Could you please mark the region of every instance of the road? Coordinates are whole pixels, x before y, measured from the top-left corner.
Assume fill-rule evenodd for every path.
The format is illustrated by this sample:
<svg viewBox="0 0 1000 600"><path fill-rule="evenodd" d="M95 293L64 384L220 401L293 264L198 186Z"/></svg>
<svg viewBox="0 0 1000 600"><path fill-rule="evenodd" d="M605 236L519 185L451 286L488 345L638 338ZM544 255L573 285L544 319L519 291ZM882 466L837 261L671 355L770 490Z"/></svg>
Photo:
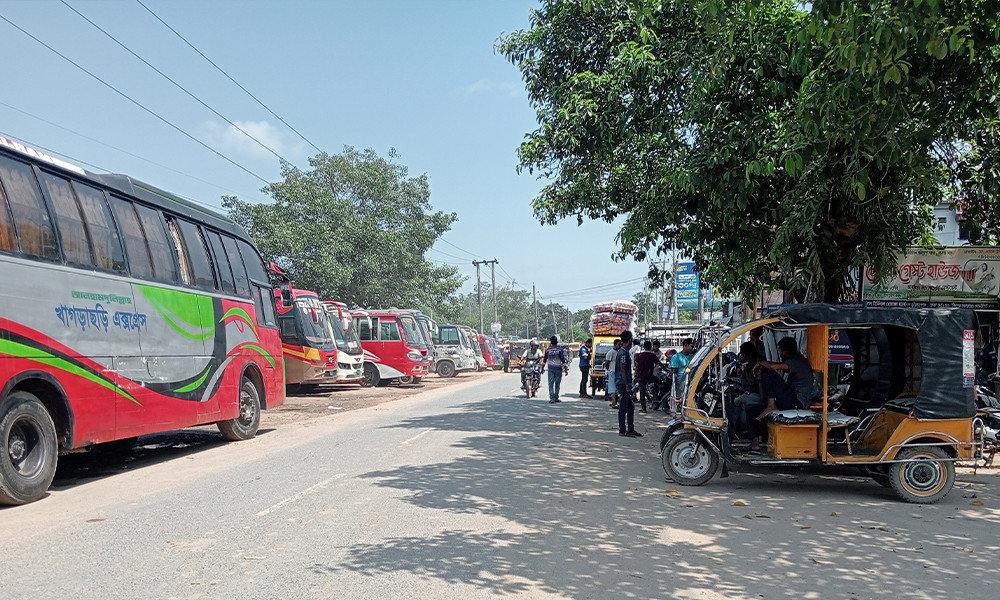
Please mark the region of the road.
<svg viewBox="0 0 1000 600"><path fill-rule="evenodd" d="M890 492L851 472L743 471L696 488L678 487L665 479L655 450L663 417L638 414L637 428L648 433L643 439L618 438L614 413L600 400L568 398L558 405L518 396L516 376L499 374L367 408L280 425L247 442L227 444L206 429L175 433L171 444L151 444L130 463L89 456L68 456L52 492L37 503L0 510L0 535L4 541L0 585L4 598L240 598L255 599L370 598L670 598L709 599L995 597L1000 488L995 472L963 473L955 490L937 506L914 506L897 501ZM572 375L564 389L577 387Z"/></svg>

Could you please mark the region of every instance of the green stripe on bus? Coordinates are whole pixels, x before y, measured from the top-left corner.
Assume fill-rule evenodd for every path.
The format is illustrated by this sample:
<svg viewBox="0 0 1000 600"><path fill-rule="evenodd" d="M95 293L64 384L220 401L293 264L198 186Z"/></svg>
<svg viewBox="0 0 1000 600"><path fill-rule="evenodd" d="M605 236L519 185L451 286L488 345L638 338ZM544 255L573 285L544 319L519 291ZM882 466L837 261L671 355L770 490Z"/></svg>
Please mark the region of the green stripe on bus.
<svg viewBox="0 0 1000 600"><path fill-rule="evenodd" d="M260 354L268 361L272 368L276 366L276 364L273 357L267 353L265 349L258 345L246 343L240 347L252 349Z"/></svg>
<svg viewBox="0 0 1000 600"><path fill-rule="evenodd" d="M124 390L105 378L94 374L70 362L37 348L6 340L0 340L0 353L9 355L49 365L53 367L84 378L100 385L128 399L132 402L141 406L140 402Z"/></svg>
<svg viewBox="0 0 1000 600"><path fill-rule="evenodd" d="M198 389L211 372L211 367L205 369L205 371L199 379L192 383L186 386L184 386L175 390L176 393L183 393Z"/></svg>
<svg viewBox="0 0 1000 600"><path fill-rule="evenodd" d="M200 341L214 337L215 333L214 324L209 321L209 326L202 326L203 315L214 315L213 301L210 296L153 287L142 285L136 286L153 307L176 332L191 340Z"/></svg>
<svg viewBox="0 0 1000 600"><path fill-rule="evenodd" d="M249 314L246 310L238 307L233 307L226 312L220 322L223 322L231 316L235 317L239 317L249 325L254 333L256 338L259 340L260 336L256 326Z"/></svg>

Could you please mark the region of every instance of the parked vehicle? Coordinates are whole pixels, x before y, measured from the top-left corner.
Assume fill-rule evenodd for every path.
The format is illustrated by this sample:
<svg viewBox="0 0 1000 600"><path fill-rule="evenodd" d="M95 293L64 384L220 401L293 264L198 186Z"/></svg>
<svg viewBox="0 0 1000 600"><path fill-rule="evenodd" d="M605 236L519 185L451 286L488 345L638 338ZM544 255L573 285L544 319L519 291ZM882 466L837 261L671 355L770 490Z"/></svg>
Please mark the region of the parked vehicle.
<svg viewBox="0 0 1000 600"><path fill-rule="evenodd" d="M520 372L520 369L524 362L523 357L525 351L529 349L530 344L530 340L526 339L513 339L508 341L509 349L509 370L516 372Z"/></svg>
<svg viewBox="0 0 1000 600"><path fill-rule="evenodd" d="M541 366L539 360L533 358L522 362L521 371L524 376L524 388L527 398L531 398L537 396L537 391L540 385L541 379Z"/></svg>
<svg viewBox="0 0 1000 600"><path fill-rule="evenodd" d="M392 381L407 378L407 382L418 382L426 373L426 364L422 350L426 351L422 337L417 328L416 321L412 315L389 310L363 310L364 318L355 318L360 341L365 352L366 361L362 386L385 385Z"/></svg>
<svg viewBox="0 0 1000 600"><path fill-rule="evenodd" d="M491 340L486 336L482 334L479 334L477 339L482 352L482 356L485 363L485 368L492 369L502 366L499 359L499 353L496 353L495 346L491 345Z"/></svg>
<svg viewBox="0 0 1000 600"><path fill-rule="evenodd" d="M484 357L482 348L479 342L479 335L477 331L469 327L462 326L464 332L470 341L475 356L476 364L476 372L484 371L487 367L487 363Z"/></svg>
<svg viewBox="0 0 1000 600"><path fill-rule="evenodd" d="M435 372L436 368L436 360L437 352L434 341L437 334L437 324L433 319L419 311L411 311L415 317L428 347L428 351L427 356L428 360L427 371L428 374Z"/></svg>
<svg viewBox="0 0 1000 600"><path fill-rule="evenodd" d="M315 384L333 381L336 373L337 349L326 310L315 292L290 288L292 303L286 306L282 298L282 290L275 290L274 294L278 315L278 322L285 365L285 384L293 390L300 391L303 387L314 386Z"/></svg>
<svg viewBox="0 0 1000 600"><path fill-rule="evenodd" d="M333 336L337 349L335 383L340 384L360 383L363 378L364 351L356 334L353 321L344 304L336 301L323 301L330 322Z"/></svg>
<svg viewBox="0 0 1000 600"><path fill-rule="evenodd" d="M99 175L0 136L0 273L3 277L0 306L0 504L24 504L41 498L51 485L60 452L78 451L101 443L129 444L141 435L214 422L226 440L244 440L257 434L261 410L284 403L280 342L267 269L248 234L230 220L165 191L122 175Z"/></svg>
<svg viewBox="0 0 1000 600"><path fill-rule="evenodd" d="M440 324L434 341L435 345L435 370L440 377L454 377L457 373L475 370L477 366L476 357L471 342L461 326L450 324Z"/></svg>
<svg viewBox="0 0 1000 600"><path fill-rule="evenodd" d="M910 503L934 503L949 493L955 481L954 461L982 461L985 425L975 406L973 357L977 324L974 312L963 309L858 309L806 303L779 308L762 319L741 326L697 350L686 370L682 417L669 425L661 443L663 468L680 485L702 485L715 474L721 457L728 464L785 465L854 465ZM785 337L799 339L819 385L814 410L776 411L766 418L766 443L761 454L753 454L747 447L730 441L726 396L730 383L723 373L723 349L734 340L760 326L770 339ZM851 366L832 360L831 346L841 334L847 336L852 354ZM842 371L849 372L843 390L836 387ZM835 394L843 397L839 411L830 398Z"/></svg>

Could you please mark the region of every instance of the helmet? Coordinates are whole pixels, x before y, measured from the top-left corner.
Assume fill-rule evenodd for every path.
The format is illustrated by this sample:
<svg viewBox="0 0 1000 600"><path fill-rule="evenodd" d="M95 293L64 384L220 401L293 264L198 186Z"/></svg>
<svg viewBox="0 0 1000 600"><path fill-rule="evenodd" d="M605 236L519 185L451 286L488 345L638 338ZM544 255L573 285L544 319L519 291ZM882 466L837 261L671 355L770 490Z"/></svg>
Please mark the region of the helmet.
<svg viewBox="0 0 1000 600"><path fill-rule="evenodd" d="M536 340L531 340L530 342L530 346L533 347L537 347L539 346L539 342Z"/></svg>

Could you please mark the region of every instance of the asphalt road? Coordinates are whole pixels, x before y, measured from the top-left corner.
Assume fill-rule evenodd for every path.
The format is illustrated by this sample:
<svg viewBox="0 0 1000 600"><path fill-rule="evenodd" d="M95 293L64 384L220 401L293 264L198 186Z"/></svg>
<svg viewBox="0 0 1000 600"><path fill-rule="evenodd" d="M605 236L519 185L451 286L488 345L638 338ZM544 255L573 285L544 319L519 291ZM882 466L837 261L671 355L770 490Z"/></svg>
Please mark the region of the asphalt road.
<svg viewBox="0 0 1000 600"><path fill-rule="evenodd" d="M289 598L684 598L688 599L795 598L996 598L1000 489L995 471L961 475L955 490L937 506L904 505L888 491L850 471L758 471L737 473L696 488L678 487L665 479L656 452L661 416L636 415L642 439L618 438L614 413L601 401L565 397L560 405L518 395L516 375L499 375L364 409L283 425L244 443L224 444L216 434L200 429L149 440L127 457L65 456L53 491L37 503L0 510L0 592L4 598ZM563 388L575 390L577 371Z"/></svg>

